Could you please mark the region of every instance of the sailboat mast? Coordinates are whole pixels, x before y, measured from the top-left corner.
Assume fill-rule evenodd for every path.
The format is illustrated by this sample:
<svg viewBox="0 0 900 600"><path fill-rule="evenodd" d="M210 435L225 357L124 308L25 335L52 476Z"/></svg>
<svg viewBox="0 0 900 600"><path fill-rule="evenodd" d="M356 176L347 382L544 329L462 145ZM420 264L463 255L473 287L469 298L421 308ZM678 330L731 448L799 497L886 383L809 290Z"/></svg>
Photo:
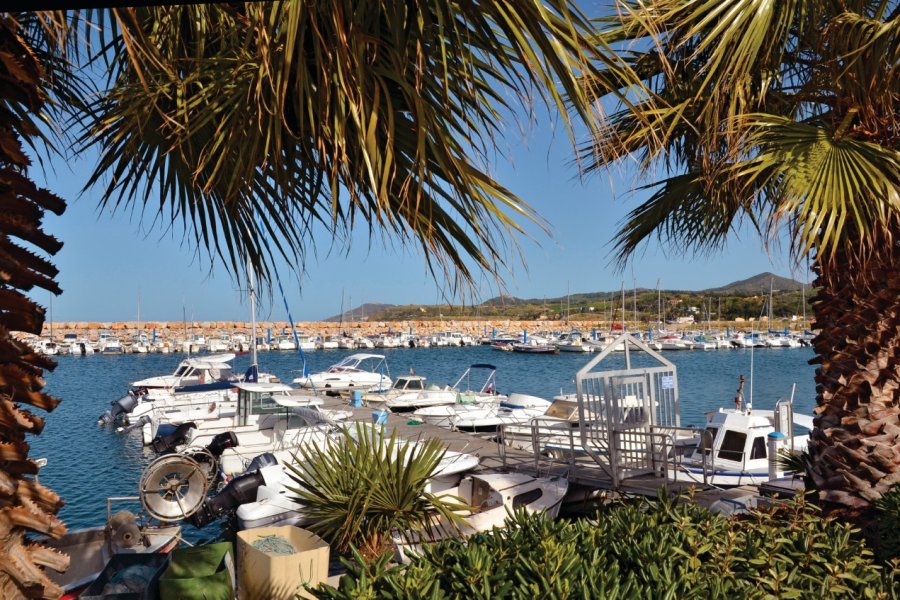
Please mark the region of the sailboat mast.
<svg viewBox="0 0 900 600"><path fill-rule="evenodd" d="M625 297L624 282L623 280L621 290L621 299L622 321L622 331L624 332L626 329L626 312Z"/></svg>
<svg viewBox="0 0 900 600"><path fill-rule="evenodd" d="M248 261L247 269L249 298L251 318L251 360L252 366L258 366L257 359L257 341L256 337L257 329L255 313L255 291L254 274L251 266Z"/></svg>
<svg viewBox="0 0 900 600"><path fill-rule="evenodd" d="M661 294L660 281L659 277L657 281L658 303L658 329L662 329L661 308Z"/></svg>

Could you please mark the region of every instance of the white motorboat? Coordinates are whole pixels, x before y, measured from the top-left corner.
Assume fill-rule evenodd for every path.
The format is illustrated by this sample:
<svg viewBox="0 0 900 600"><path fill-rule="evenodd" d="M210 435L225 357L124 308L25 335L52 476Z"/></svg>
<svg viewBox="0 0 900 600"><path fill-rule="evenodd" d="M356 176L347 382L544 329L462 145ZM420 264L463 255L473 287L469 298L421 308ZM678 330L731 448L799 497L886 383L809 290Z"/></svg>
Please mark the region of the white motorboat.
<svg viewBox="0 0 900 600"><path fill-rule="evenodd" d="M561 352L590 352L595 348L590 344L585 343L582 334L577 331L573 331L560 334L554 343Z"/></svg>
<svg viewBox="0 0 900 600"><path fill-rule="evenodd" d="M464 477L457 488L448 490L445 495L459 499L475 509L460 515L465 521L464 525L458 527L446 522L438 523L425 532L407 532L402 536L395 536L396 558L401 562L409 562L407 552L421 553L421 544L460 536L465 537L503 527L510 514L523 509L529 513L544 513L556 519L568 488L568 481L564 478L553 478L535 477L522 473L478 473Z"/></svg>
<svg viewBox="0 0 900 600"><path fill-rule="evenodd" d="M66 347L69 354L73 356L83 356L95 353L94 347L87 338L81 337L74 333L66 333L60 345Z"/></svg>
<svg viewBox="0 0 900 600"><path fill-rule="evenodd" d="M316 349L321 350L331 350L339 348L340 336L331 335L333 336L322 337L324 336L318 336L315 341Z"/></svg>
<svg viewBox="0 0 900 600"><path fill-rule="evenodd" d="M529 422L532 418L544 415L551 402L535 396L514 393L504 400L474 405L461 403L423 408L415 411L414 416L428 423L453 430L471 432L496 432L501 425L520 425Z"/></svg>
<svg viewBox="0 0 900 600"><path fill-rule="evenodd" d="M130 349L132 353L137 353L144 354L149 353L152 349L151 341L145 333L137 333L132 339Z"/></svg>
<svg viewBox="0 0 900 600"><path fill-rule="evenodd" d="M134 381L131 385L135 388L145 388L149 391L159 389L172 389L180 387L200 385L217 381L225 381L233 379L233 371L229 363L235 359L235 353L225 353L182 360L171 375L157 376Z"/></svg>
<svg viewBox="0 0 900 600"><path fill-rule="evenodd" d="M806 449L810 435L793 435L793 426L798 425L809 430L813 427L813 416L788 412L792 419L780 419L777 411L752 409L751 405L743 406L739 400L735 409L720 408L706 414L706 428L693 449L670 469L670 473L676 480L703 483L719 486L759 485L769 480L769 462L767 440L770 433L781 431L784 437L786 447L798 452Z"/></svg>
<svg viewBox="0 0 900 600"><path fill-rule="evenodd" d="M355 389L368 390L372 388L387 389L392 385L385 356L380 354L356 353L348 356L324 371L297 378L292 381L303 388L323 390L338 392Z"/></svg>
<svg viewBox="0 0 900 600"><path fill-rule="evenodd" d="M427 384L424 376L411 374L404 376L399 376L390 388L382 392L371 392L363 395L362 399L369 407L389 409L394 412L406 412L415 410L422 407L452 404L457 401L457 391L449 386L440 387Z"/></svg>
<svg viewBox="0 0 900 600"><path fill-rule="evenodd" d="M185 423L171 432L151 439L150 447L159 454L192 448L215 457L222 474L228 477L243 472L254 457L264 453L283 453L285 458L305 443L321 443L337 426L332 417L347 417L352 413L341 411L327 413L318 409L321 399L306 395L298 396L290 386L273 383L238 383L237 413L229 419L199 423Z"/></svg>
<svg viewBox="0 0 900 600"><path fill-rule="evenodd" d="M677 336L664 336L657 339L660 349L666 351L672 351L689 350L693 349L693 344L689 341Z"/></svg>
<svg viewBox="0 0 900 600"><path fill-rule="evenodd" d="M233 350L233 343L232 336L227 333L219 333L218 335L208 340L207 347L208 352L213 353L218 353L229 352Z"/></svg>
<svg viewBox="0 0 900 600"><path fill-rule="evenodd" d="M274 339L272 343L272 349L280 351L296 351L298 348L297 344L293 336L286 336L279 336Z"/></svg>
<svg viewBox="0 0 900 600"><path fill-rule="evenodd" d="M234 359L234 354L227 353L183 360L172 375L152 377L132 382L132 388L128 394L111 403L112 408L100 417L101 422L113 422L126 419L133 423L154 411L154 405L173 409L191 405L199 405L205 408L211 403L233 402L237 399L232 385L240 379L233 372L229 362Z"/></svg>
<svg viewBox="0 0 900 600"><path fill-rule="evenodd" d="M47 356L51 356L60 354L58 344L49 339L41 338L32 346L38 353Z"/></svg>
<svg viewBox="0 0 900 600"><path fill-rule="evenodd" d="M337 342L339 349L347 349L351 350L356 349L359 345L357 339L353 337L344 335L339 338Z"/></svg>
<svg viewBox="0 0 900 600"><path fill-rule="evenodd" d="M101 354L120 354L124 352L124 349L119 339L111 334L101 333L99 337L98 345L98 349Z"/></svg>

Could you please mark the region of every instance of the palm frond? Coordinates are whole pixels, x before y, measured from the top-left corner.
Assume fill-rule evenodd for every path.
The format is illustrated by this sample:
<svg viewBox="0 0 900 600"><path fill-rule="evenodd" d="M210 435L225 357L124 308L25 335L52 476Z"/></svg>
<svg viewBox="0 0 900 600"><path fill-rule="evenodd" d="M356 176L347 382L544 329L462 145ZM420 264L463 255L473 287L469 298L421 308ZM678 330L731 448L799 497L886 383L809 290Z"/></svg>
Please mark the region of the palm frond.
<svg viewBox="0 0 900 600"><path fill-rule="evenodd" d="M629 257L648 239L655 236L670 251L677 254L710 252L721 248L730 233L734 231L743 218L747 218L754 226L758 226L752 206L753 195L740 194L730 180L724 176L711 176L698 171L674 176L649 186L657 188L652 196L629 214L616 236L615 255L619 265L623 266Z"/></svg>
<svg viewBox="0 0 900 600"><path fill-rule="evenodd" d="M871 236L874 231L883 231L900 209L900 197L897 192L900 181L900 153L880 145L849 138L823 128L772 115L753 114L745 116L742 127L747 127L746 146L754 151L754 157L733 167L734 171L747 185L764 190L773 202L770 224L774 227L789 219L793 230L794 251L797 256L805 256L815 247L819 261L829 262L839 249L851 243L853 253L865 252L868 245L882 242L881 238Z"/></svg>
<svg viewBox="0 0 900 600"><path fill-rule="evenodd" d="M101 157L89 185L103 181L109 206L139 205L160 217L167 210L186 221L188 235L239 273L247 257L266 276L271 256L259 237L272 236L274 251L300 267L314 247L310 227L319 222L340 243L358 223L420 245L432 271L444 273L458 287L471 279L474 267L496 273L503 269L514 246L508 234L521 231L523 219L545 226L532 208L491 177L486 167L503 124L503 113L517 103L529 104L535 95L560 112L571 134L574 118L593 126L590 92L577 77L591 71L598 53L589 42L590 25L574 4L568 0L447 4L442 2L359 3L343 0L326 3L305 2L191 6L115 10L101 55L110 57L110 89L93 107L94 126L83 140L99 146Z"/></svg>

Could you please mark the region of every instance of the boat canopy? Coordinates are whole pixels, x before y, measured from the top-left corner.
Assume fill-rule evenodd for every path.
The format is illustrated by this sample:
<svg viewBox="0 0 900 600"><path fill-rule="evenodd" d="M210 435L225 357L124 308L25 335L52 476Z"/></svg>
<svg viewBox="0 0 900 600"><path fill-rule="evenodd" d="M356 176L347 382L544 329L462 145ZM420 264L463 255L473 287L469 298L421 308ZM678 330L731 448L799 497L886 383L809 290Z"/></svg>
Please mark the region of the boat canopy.
<svg viewBox="0 0 900 600"><path fill-rule="evenodd" d="M286 395L273 395L272 400L277 404L286 408L291 408L317 406L324 404L324 402L318 397L307 395L294 396Z"/></svg>
<svg viewBox="0 0 900 600"><path fill-rule="evenodd" d="M290 393L296 389L284 383L258 382L236 382L232 385L240 390L256 393L268 393L281 392Z"/></svg>

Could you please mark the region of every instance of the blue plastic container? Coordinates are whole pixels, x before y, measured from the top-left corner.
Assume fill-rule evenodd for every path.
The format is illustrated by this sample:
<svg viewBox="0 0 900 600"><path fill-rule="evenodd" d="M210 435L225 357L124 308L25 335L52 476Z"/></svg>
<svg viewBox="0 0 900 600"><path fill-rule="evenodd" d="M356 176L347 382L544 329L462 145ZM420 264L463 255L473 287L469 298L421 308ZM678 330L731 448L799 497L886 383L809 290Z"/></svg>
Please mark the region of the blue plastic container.
<svg viewBox="0 0 900 600"><path fill-rule="evenodd" d="M362 396L362 392L358 390L354 390L351 394L351 407L362 407L363 405Z"/></svg>
<svg viewBox="0 0 900 600"><path fill-rule="evenodd" d="M381 409L382 410L377 410L372 413L372 417L374 425L386 425L388 416L388 411Z"/></svg>

